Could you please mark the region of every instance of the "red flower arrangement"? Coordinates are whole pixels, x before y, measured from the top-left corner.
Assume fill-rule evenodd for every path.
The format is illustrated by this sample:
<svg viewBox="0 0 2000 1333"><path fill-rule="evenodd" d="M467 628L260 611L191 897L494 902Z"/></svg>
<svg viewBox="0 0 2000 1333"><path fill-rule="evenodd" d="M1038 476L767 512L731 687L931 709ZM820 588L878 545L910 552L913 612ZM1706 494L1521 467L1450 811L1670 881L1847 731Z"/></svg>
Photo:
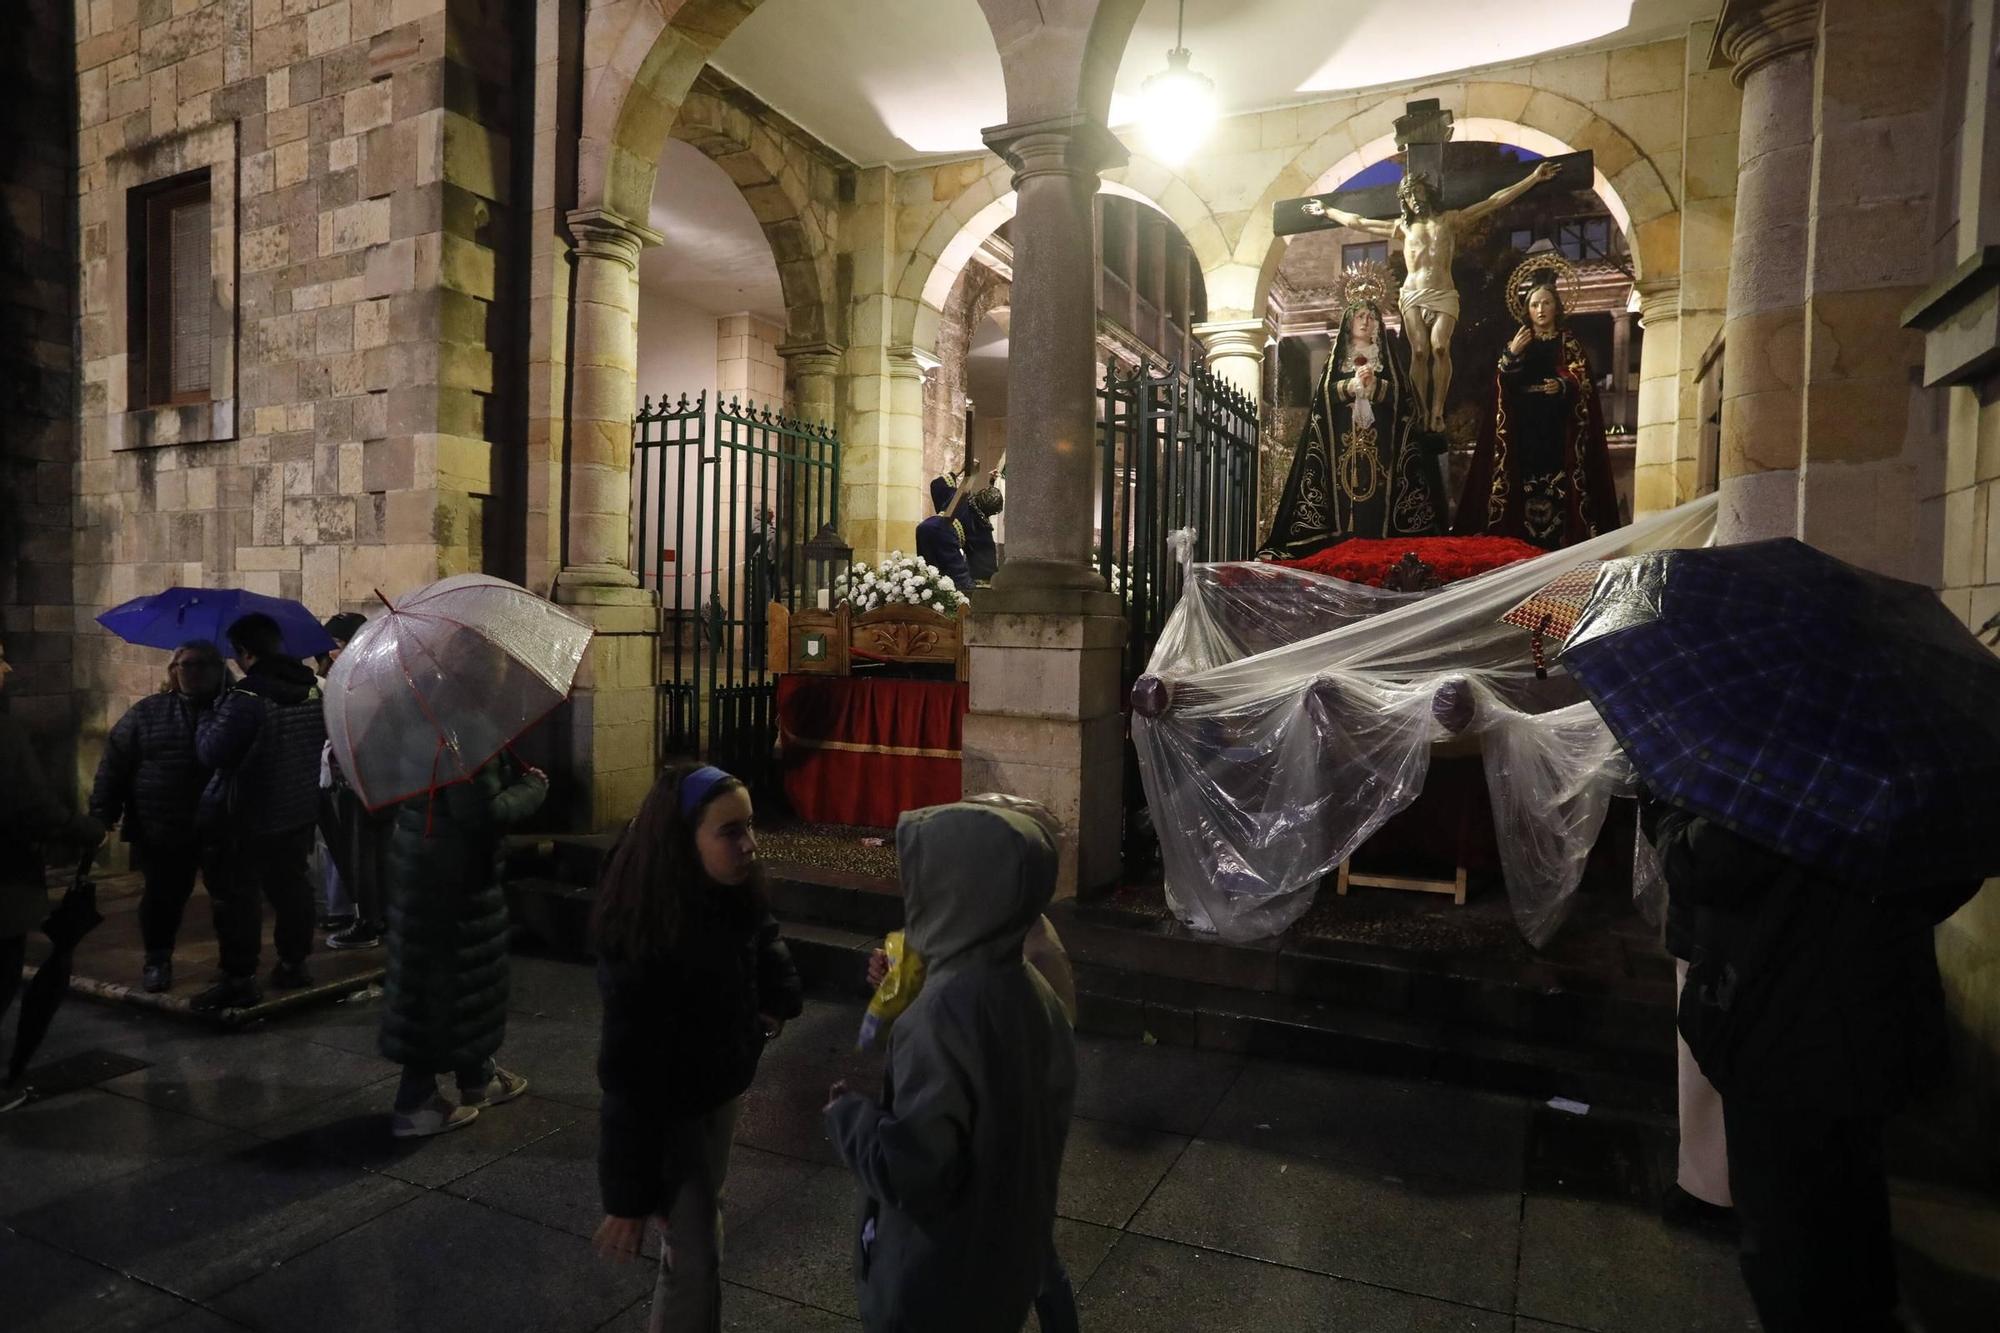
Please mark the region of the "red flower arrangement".
<svg viewBox="0 0 2000 1333"><path fill-rule="evenodd" d="M1433 579L1440 585L1459 581L1500 567L1546 554L1541 548L1513 537L1482 536L1372 539L1349 539L1300 560L1276 562L1285 566L1371 586L1382 586L1390 571L1409 554L1431 569Z"/></svg>

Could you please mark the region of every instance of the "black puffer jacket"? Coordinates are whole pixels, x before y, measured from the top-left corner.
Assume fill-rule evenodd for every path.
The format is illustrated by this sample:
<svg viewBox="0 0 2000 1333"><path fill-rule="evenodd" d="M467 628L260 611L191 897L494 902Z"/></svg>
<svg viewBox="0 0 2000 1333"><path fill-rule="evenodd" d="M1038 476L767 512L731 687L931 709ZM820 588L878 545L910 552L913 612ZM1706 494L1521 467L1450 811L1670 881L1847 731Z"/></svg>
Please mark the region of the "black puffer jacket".
<svg viewBox="0 0 2000 1333"><path fill-rule="evenodd" d="M312 670L294 659L275 658L260 662L197 721L197 760L215 770L201 799L201 823L231 836L260 836L290 832L316 824L318 814L320 758L326 735L318 681Z"/></svg>
<svg viewBox="0 0 2000 1333"><path fill-rule="evenodd" d="M435 1074L471 1070L497 1051L504 1036L509 985L508 944L509 918L501 875L504 830L538 810L548 792L545 780L499 758L485 766L473 781L411 798L396 809L388 846L388 951L380 1051L391 1061Z"/></svg>
<svg viewBox="0 0 2000 1333"><path fill-rule="evenodd" d="M802 985L774 919L749 890L729 889L702 895L692 905L677 947L667 955L642 962L600 962L597 976L604 1006L598 1073L603 1091L599 1170L605 1210L613 1216L636 1217L664 1209L670 1201L662 1174L667 1123L704 1113L745 1091L754 1077L765 1043L762 1014L788 1020L802 1012Z"/></svg>
<svg viewBox="0 0 2000 1333"><path fill-rule="evenodd" d="M123 821L123 839L133 844L188 845L196 839L196 819L199 801L212 772L196 757L196 724L206 706L175 690L150 695L134 704L112 728L98 766L89 801L89 814L108 827Z"/></svg>

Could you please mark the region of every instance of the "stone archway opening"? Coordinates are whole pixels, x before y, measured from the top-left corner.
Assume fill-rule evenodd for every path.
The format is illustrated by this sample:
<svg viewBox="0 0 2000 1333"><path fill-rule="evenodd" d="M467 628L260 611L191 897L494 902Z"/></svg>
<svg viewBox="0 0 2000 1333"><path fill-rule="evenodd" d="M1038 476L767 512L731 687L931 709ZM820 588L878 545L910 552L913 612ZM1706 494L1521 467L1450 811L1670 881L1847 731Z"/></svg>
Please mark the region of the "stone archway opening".
<svg viewBox="0 0 2000 1333"><path fill-rule="evenodd" d="M1461 238L1454 273L1463 308L1451 349L1455 371L1447 404L1447 491L1454 500L1492 395L1491 365L1517 325L1505 302L1505 279L1531 254L1552 253L1573 267L1575 280L1566 301L1568 322L1584 345L1599 384L1622 509L1630 517L1640 344L1635 287L1637 264L1628 208L1600 170L1590 182L1552 182L1472 225ZM1262 521L1268 523L1333 345L1343 310L1342 275L1356 264L1381 264L1400 282L1405 268L1396 243L1364 230L1337 228L1279 239L1264 299L1276 345L1270 416L1261 463ZM1447 171L1501 166L1525 173L1540 158L1574 151L1551 135L1502 122L1471 120L1448 148ZM1392 137L1386 136L1344 157L1312 183L1307 194L1399 182L1403 172ZM1397 311L1383 311L1390 327L1401 326Z"/></svg>

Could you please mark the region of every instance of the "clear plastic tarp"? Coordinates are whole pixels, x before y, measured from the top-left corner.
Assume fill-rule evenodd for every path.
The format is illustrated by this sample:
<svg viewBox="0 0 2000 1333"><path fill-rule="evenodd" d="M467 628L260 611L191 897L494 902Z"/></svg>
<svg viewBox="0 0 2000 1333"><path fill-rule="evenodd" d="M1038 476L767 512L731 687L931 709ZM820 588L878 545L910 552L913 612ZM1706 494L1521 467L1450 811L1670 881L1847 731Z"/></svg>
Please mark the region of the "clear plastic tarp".
<svg viewBox="0 0 2000 1333"><path fill-rule="evenodd" d="M1505 611L1575 564L1656 549L1706 545L1713 531L1717 503L1712 495L1582 544L1427 592L1394 592L1267 564L1191 565L1180 603L1164 628L1135 696L1133 733L1145 789L1161 841L1169 904L1184 923L1238 942L1276 936L1307 911L1321 881L1422 790L1434 744L1477 744L1482 759L1510 903L1523 936L1539 948L1561 927L1613 795L1630 793L1631 773L1607 728L1560 668L1537 680L1526 632L1499 622Z"/></svg>

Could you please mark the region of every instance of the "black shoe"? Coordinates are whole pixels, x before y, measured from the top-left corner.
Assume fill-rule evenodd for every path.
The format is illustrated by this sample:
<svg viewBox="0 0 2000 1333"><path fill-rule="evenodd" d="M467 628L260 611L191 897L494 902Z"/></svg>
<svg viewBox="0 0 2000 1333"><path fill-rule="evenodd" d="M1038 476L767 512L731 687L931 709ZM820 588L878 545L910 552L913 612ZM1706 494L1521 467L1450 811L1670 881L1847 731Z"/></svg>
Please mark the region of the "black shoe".
<svg viewBox="0 0 2000 1333"><path fill-rule="evenodd" d="M194 997L189 1004L194 1011L205 1013L252 1007L260 1003L263 997L254 976L225 976L214 985Z"/></svg>
<svg viewBox="0 0 2000 1333"><path fill-rule="evenodd" d="M270 980L273 987L280 990L294 990L310 987L313 983L313 978L303 961L295 962L280 962L273 967Z"/></svg>
<svg viewBox="0 0 2000 1333"><path fill-rule="evenodd" d="M326 941L327 948L335 950L355 950L379 947L383 941L383 928L380 923L358 921L347 929L329 936Z"/></svg>
<svg viewBox="0 0 2000 1333"><path fill-rule="evenodd" d="M323 932L332 932L342 930L352 926L357 919L356 913L345 913L343 914L330 914L321 917L318 922L318 929Z"/></svg>
<svg viewBox="0 0 2000 1333"><path fill-rule="evenodd" d="M142 984L145 993L156 994L171 990L173 983L173 970L171 956L156 958L147 958L142 971Z"/></svg>
<svg viewBox="0 0 2000 1333"><path fill-rule="evenodd" d="M1660 1211L1662 1220L1671 1226L1726 1236L1735 1236L1737 1223L1733 1208L1716 1205L1692 1195L1676 1183L1668 1186L1662 1200Z"/></svg>

